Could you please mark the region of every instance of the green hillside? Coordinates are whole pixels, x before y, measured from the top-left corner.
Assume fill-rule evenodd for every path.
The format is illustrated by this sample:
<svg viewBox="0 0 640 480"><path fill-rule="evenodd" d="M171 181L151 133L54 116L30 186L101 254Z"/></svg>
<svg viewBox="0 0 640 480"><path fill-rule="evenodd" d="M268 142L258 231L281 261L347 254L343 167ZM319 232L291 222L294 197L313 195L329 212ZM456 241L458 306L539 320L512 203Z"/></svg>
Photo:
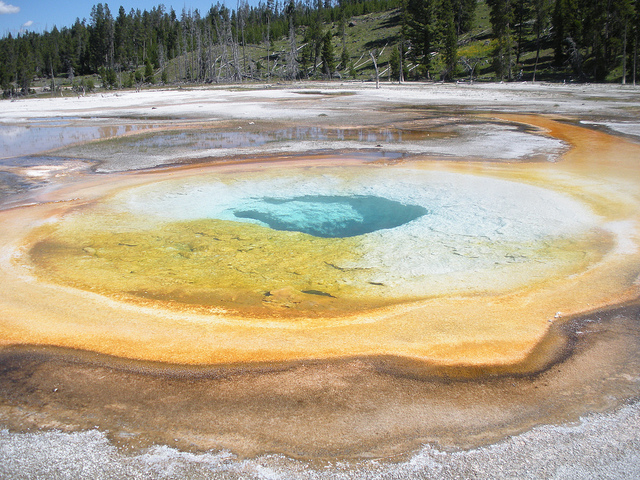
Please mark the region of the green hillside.
<svg viewBox="0 0 640 480"><path fill-rule="evenodd" d="M55 95L70 89L80 92L96 89L142 88L152 85L266 82L313 79L374 80L377 72L380 81L589 81L635 83L640 26L640 0L611 0L607 3L592 0L358 0L276 3L272 0L253 8L240 1L237 12L218 4L206 12L183 10L180 15L161 6L145 12L120 9L115 17L105 3L93 6L89 21L78 21L72 26L41 33L27 33L0 39L0 85L6 97L39 93Z"/></svg>

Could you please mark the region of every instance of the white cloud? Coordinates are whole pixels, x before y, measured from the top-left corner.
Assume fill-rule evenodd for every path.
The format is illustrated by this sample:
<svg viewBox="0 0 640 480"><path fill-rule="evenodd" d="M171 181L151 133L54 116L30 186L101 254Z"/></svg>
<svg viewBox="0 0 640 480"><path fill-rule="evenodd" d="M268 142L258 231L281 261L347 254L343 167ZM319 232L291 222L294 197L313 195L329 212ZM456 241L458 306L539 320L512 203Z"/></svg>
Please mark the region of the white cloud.
<svg viewBox="0 0 640 480"><path fill-rule="evenodd" d="M28 28L32 26L34 22L31 20L29 20L22 25L22 29Z"/></svg>
<svg viewBox="0 0 640 480"><path fill-rule="evenodd" d="M4 2L5 1L0 0L0 14L12 14L20 12L20 7L17 7L9 4L9 5Z"/></svg>

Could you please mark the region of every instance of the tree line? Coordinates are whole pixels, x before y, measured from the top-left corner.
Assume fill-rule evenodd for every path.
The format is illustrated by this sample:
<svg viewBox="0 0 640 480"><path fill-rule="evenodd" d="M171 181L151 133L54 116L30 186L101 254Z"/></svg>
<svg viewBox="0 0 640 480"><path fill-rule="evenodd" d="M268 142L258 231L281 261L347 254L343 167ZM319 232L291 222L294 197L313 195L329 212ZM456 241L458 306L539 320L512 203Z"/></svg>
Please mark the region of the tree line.
<svg viewBox="0 0 640 480"><path fill-rule="evenodd" d="M636 83L638 48L640 36L640 0L486 0L489 10L491 30L487 39L488 49L464 49L464 35L471 27L476 2L472 0L405 0L404 9L403 32L410 49L408 56L422 69L421 76L428 76L435 66L441 79L450 79L461 74L461 69L472 73L482 60L488 64L496 79L503 80L522 79L522 56L525 51L536 52L530 61L532 71L529 78L535 81L542 49L553 49L553 69L578 81L605 81L615 73L623 84L629 79Z"/></svg>
<svg viewBox="0 0 640 480"><path fill-rule="evenodd" d="M44 33L24 32L14 37L10 34L0 40L0 86L5 93L28 92L34 77L53 79L61 74L71 78L98 74L107 88L128 87L147 81L167 81L169 63L173 65L172 81L198 82L225 81L240 81L245 78L262 78L270 76L276 60L272 51L273 43L290 36L289 65L301 55L294 39L297 32L322 29L321 25L343 18L391 9L400 5L401 0L341 0L335 4L330 0L281 1L269 0L256 6L249 6L246 0L239 0L237 10L231 10L218 2L205 13L183 9L179 16L172 8L167 12L162 4L148 11L134 10L127 12L121 6L115 16L107 4L99 3L92 7L89 20L78 18L71 27L54 28ZM298 76L302 74L288 65L288 75ZM249 46L260 51L258 55L247 53ZM284 62L280 59L280 71Z"/></svg>
<svg viewBox="0 0 640 480"><path fill-rule="evenodd" d="M98 3L91 10L89 20L77 18L73 25L41 33L25 32L0 38L0 87L7 96L28 93L35 78L48 78L54 90L56 77L67 77L79 88L92 88L89 77L97 74L106 88L132 87L147 82L239 82L249 79L331 77L340 71L346 76L355 74L354 58L370 55L378 75L378 63L384 60L389 76L402 81L409 78L435 78L446 80L469 76L472 80L480 67L490 70L496 79L519 79L523 51L535 51L534 80L542 50L552 48L555 68L572 74L576 79L602 81L618 70L623 83L630 77L635 85L640 21L639 0L485 0L489 13L490 31L470 36L476 20L478 0L269 0L252 7L244 0L239 0L234 11L218 3L205 12L183 10L179 14L160 5L148 11L119 9L115 15L106 4ZM350 53L347 38L347 23L359 15L397 10L398 34L378 41L389 47L383 60L379 49Z"/></svg>
<svg viewBox="0 0 640 480"><path fill-rule="evenodd" d="M551 15L554 32L554 50L557 64L569 64L575 74L583 79L592 78L597 81L603 81L612 69L621 68L622 83L626 83L629 69L634 85L636 81L638 49L638 42L640 38L640 0L609 0L605 1L585 0L556 0Z"/></svg>

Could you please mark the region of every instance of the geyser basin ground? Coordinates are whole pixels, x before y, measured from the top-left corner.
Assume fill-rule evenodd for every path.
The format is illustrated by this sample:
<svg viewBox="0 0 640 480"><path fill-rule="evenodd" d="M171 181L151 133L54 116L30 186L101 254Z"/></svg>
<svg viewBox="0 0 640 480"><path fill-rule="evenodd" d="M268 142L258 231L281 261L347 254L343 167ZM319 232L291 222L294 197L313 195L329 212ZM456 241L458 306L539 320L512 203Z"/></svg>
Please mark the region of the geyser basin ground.
<svg viewBox="0 0 640 480"><path fill-rule="evenodd" d="M558 338L547 335L552 322L627 300L637 295L638 257L634 219L635 180L632 176L604 184L583 173L586 154L604 163L603 151L572 149L561 169L542 164L447 164L418 161L394 165L319 156L296 162L221 165L132 175L92 183L79 200L31 209L36 216L51 217L41 228L28 228L25 249L16 251L12 269L21 275L39 277L36 305L46 305L51 294L62 308L73 305L63 316L45 314L37 330L18 328L7 332L7 343L43 343L120 355L132 359L194 364L216 364L334 358L363 355L392 355L450 367L498 366L518 371L540 368L558 353ZM281 219L311 193L322 198L342 198L340 215L357 215L344 198L373 197L428 212L400 225L354 236L327 238L300 232L274 229L241 213L288 205ZM559 130L558 137L568 142L586 130L532 118L526 120ZM96 314L87 317L76 305L80 302ZM625 143L633 158L636 147ZM617 173L626 169L618 159Z"/></svg>
<svg viewBox="0 0 640 480"><path fill-rule="evenodd" d="M308 477L425 476L453 477L452 459L461 459L460 476L475 476L465 461L477 454L493 479L501 472L523 471L549 477L549 464L589 466L589 452L598 451L597 468L601 468L603 450L594 448L594 434L576 435L583 427L544 427L551 440L536 430L516 435L541 423L565 425L586 413L611 409L639 395L638 321L638 145L596 131L538 117L490 118L475 117L477 143L486 147L481 158L429 158L426 148L403 139L404 158L375 156L370 166L362 152L283 159L263 156L259 161L128 174L55 176L57 188L34 197L34 205L2 211L1 303L0 420L12 432L41 429L94 430L105 447L94 464L87 453L81 463L102 472L105 456L126 467L140 464L148 476L166 477L183 461L182 476L240 475L261 479L267 474ZM254 279L207 304L197 288L200 257L221 254L195 224L222 236L233 253L221 253L252 265L256 249L267 259L264 231L276 236L281 247L287 234L313 242L345 242L350 249L303 249L313 257L334 252L362 266L348 289L334 291L301 281L283 266L269 281L289 275L287 287L264 291L266 265ZM446 227L442 211L415 201L399 183L404 171L416 185L441 185L449 177L468 190L443 196L484 228L433 237L457 248L434 250L460 266L464 287L454 280L455 269L437 268L437 261L413 264L408 297L399 287L405 279L391 267L410 250L399 240L392 256L379 256L381 235L394 236L430 221ZM397 226L342 238L268 228L268 222L235 216L235 211L282 216L282 212L269 210L280 202L296 220L312 204L308 197L338 199L334 209L355 218L356 206L345 199L374 197L426 209L427 213ZM61 467L69 459L53 452L48 434L23 435L2 431L0 473L8 476ZM181 216L155 204L167 196L193 193L194 178L201 186L246 184L252 190L223 212ZM637 458L638 436L621 431L637 431L637 405L629 407L636 416L593 416L611 437L612 461L626 466ZM293 174L288 180L331 178L343 185L319 193L265 188L276 176L261 173L269 169ZM304 95L304 111L337 113L342 104L351 117L358 95L330 100ZM540 137L539 144L567 152L554 162L534 163L527 148L529 137ZM521 142L525 156L490 156L508 130ZM482 196L539 207L526 193L549 200L536 212L500 210L499 202L482 203ZM102 172L164 163L122 155ZM390 191L370 191L349 177L363 178L392 180ZM63 259L72 264L103 262L99 275L75 275ZM310 459L359 459L380 456L393 461L313 465ZM422 117L412 93L404 110L384 109L384 115ZM52 455L39 461L16 449L23 441ZM250 456L242 463L226 453L192 455L178 450L210 450ZM493 442L495 446L448 454L425 443L447 448L468 448ZM75 451L88 452L84 433L58 435L83 446ZM464 203L473 185L479 186L479 205ZM544 455L522 453L522 443L543 447ZM112 445L142 449L133 455L117 453ZM371 90L359 104L365 113L370 106ZM571 452L558 460L552 444ZM539 219L535 235L522 226ZM506 120L498 135L482 137ZM386 284L365 275L375 269ZM446 154L456 155L456 142L451 141ZM378 288L385 288L389 297L374 296ZM99 142L91 145L96 156L103 150ZM288 98L287 116L297 102ZM253 270L236 273L246 280ZM485 274L464 274L466 267ZM64 107L85 101L68 99ZM490 472L492 465L511 469ZM377 103L370 111L380 119ZM430 292L413 290L429 284ZM482 263L485 253L495 261ZM133 288L118 291L125 282Z"/></svg>
<svg viewBox="0 0 640 480"><path fill-rule="evenodd" d="M70 211L59 221L42 228L29 254L38 274L53 281L99 293L162 300L169 303L222 308L233 314L263 315L269 318L319 316L338 319L346 312L363 312L375 307L454 295L502 294L527 286L531 287L581 272L598 261L611 244L611 234L599 228L599 218L578 202L548 189L489 177L405 167L362 165L348 167L324 166L320 163L314 168L278 168L202 173L124 190L103 201Z"/></svg>

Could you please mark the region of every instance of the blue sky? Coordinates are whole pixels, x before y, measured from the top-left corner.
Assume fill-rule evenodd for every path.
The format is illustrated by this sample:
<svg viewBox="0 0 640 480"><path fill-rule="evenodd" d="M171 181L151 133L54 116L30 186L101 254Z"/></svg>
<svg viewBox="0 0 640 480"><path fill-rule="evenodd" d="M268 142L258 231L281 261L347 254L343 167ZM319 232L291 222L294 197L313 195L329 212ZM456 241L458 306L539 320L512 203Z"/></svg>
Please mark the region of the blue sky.
<svg viewBox="0 0 640 480"><path fill-rule="evenodd" d="M0 0L0 37L4 37L9 33L16 34L20 31L26 29L37 32L50 31L54 25L60 28L64 26L71 26L77 18L89 20L92 6L98 3L108 4L112 14L116 16L121 4L128 13L132 8L143 10L148 10L163 3L167 11L171 6L179 15L184 7L194 10L198 9L202 13L208 11L212 4L216 4L219 0L120 0L110 1L98 0L94 1L70 0L55 1L47 0ZM230 8L236 8L236 0L220 0L221 5L225 3ZM253 2L249 4L258 4L257 0Z"/></svg>

